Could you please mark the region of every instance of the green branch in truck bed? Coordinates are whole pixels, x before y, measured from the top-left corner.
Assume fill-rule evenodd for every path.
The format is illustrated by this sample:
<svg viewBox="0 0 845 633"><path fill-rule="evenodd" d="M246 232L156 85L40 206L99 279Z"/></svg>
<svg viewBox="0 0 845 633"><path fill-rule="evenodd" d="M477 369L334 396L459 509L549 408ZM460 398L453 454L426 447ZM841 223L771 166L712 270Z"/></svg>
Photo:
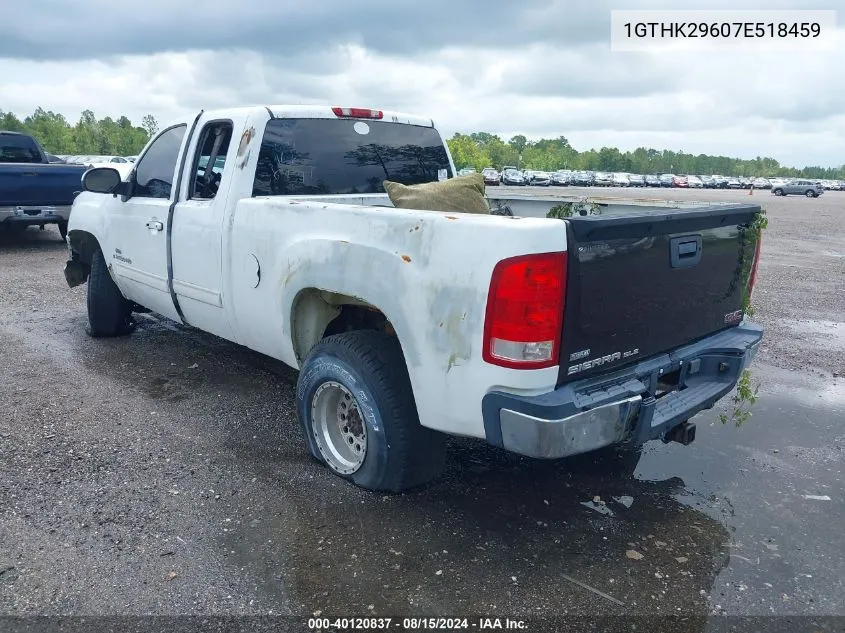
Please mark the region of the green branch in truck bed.
<svg viewBox="0 0 845 633"><path fill-rule="evenodd" d="M573 216L577 213L584 215L597 215L600 211L600 205L596 203L583 201L578 203L574 202L568 202L555 205L547 212L546 217L552 219L562 219Z"/></svg>

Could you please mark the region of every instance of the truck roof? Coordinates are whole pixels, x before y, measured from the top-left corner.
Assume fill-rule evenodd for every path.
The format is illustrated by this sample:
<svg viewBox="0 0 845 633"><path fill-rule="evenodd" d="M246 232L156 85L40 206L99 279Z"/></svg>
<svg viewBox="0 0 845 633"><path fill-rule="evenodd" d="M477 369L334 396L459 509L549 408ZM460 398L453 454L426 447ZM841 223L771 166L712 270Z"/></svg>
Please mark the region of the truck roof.
<svg viewBox="0 0 845 633"><path fill-rule="evenodd" d="M363 113L374 113L370 116L348 116L347 118L367 120L369 119L427 127L436 127L432 119L412 114L383 110L373 110L351 106L307 105L292 105L278 104L276 105L260 105L210 110L205 113L223 116L236 113L243 114L249 114L259 110L266 110L272 118L324 118L328 119L343 118L343 115L336 114L334 110L350 111L354 114ZM184 123L184 120L171 123L173 124Z"/></svg>

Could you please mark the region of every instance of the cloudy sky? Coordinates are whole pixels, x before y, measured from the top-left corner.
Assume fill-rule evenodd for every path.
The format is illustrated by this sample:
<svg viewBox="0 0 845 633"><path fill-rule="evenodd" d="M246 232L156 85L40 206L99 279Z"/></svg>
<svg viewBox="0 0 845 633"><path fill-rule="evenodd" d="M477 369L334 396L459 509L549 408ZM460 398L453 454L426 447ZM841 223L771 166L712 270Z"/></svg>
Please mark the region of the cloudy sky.
<svg viewBox="0 0 845 633"><path fill-rule="evenodd" d="M566 136L578 150L607 145L629 150L641 146L747 157L771 155L783 164L841 166L845 161L845 5L839 0L707 0L661 1L639 0L354 0L205 0L201 1L25 0L0 21L0 109L24 116L40 105L75 120L83 109L91 108L98 117L126 115L137 122L148 112L164 122L199 109L263 103L318 103L399 110L433 117L445 134L484 130L508 137L521 132L530 138ZM610 52L610 9L742 8L833 9L839 8L836 51L652 53Z"/></svg>

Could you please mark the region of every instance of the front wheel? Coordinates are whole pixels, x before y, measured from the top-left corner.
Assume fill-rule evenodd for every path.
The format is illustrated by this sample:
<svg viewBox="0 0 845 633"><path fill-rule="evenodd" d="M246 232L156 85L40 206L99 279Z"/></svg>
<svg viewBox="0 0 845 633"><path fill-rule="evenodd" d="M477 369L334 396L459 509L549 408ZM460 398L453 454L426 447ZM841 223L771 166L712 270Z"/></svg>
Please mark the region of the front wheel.
<svg viewBox="0 0 845 633"><path fill-rule="evenodd" d="M67 236L68 226L67 222L59 222L58 227L62 241L67 242Z"/></svg>
<svg viewBox="0 0 845 633"><path fill-rule="evenodd" d="M777 196L783 196L784 194L783 190L778 188L774 190L774 194Z"/></svg>
<svg viewBox="0 0 845 633"><path fill-rule="evenodd" d="M297 383L297 411L309 452L334 473L366 489L399 492L431 482L442 472L445 462L445 436L421 426L402 350L397 339L380 332L363 330L333 335L317 344L304 362Z"/></svg>
<svg viewBox="0 0 845 633"><path fill-rule="evenodd" d="M131 316L131 303L125 299L109 273L102 251L97 248L92 259L87 291L87 307L89 322L88 333L93 337L109 337L127 334L132 331L133 327Z"/></svg>

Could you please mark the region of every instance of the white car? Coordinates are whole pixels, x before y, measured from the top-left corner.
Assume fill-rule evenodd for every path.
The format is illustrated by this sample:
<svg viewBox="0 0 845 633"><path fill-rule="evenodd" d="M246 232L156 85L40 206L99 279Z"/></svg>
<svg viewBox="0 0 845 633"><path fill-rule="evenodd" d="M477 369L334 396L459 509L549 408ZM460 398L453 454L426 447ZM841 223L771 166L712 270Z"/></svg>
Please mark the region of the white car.
<svg viewBox="0 0 845 633"><path fill-rule="evenodd" d="M533 171L529 184L533 186L549 186L551 183L551 177L548 172L538 171Z"/></svg>
<svg viewBox="0 0 845 633"><path fill-rule="evenodd" d="M702 180L697 176L693 175L687 175L687 184L689 188L703 188L704 184Z"/></svg>
<svg viewBox="0 0 845 633"><path fill-rule="evenodd" d="M630 181L628 175L624 173L612 173L612 185L620 187L626 187L630 186Z"/></svg>
<svg viewBox="0 0 845 633"><path fill-rule="evenodd" d="M299 370L294 402L308 452L333 472L367 489L399 491L429 482L444 469L447 435L474 437L518 454L549 460L593 450L612 469L637 462L636 447L654 438L689 444L696 434L692 417L729 393L758 349L763 330L743 320L743 300L756 275L749 271L747 283L729 284L742 243L738 228L753 220L758 208L750 205L690 209L640 208L634 216L508 217L491 213L464 213L445 202L430 210L400 186L450 184L455 169L447 147L431 118L359 108L284 105L204 111L166 127L151 139L125 180L112 166L87 170L70 216L65 277L71 288L86 282L89 335L103 337L131 334L133 311L148 311L256 350ZM624 246L607 249L609 235L637 236L647 220L649 240L624 239ZM706 274L679 274L673 269L699 266L702 244L707 252ZM566 302L568 287L576 287L579 301ZM143 336L137 345L154 345L157 337ZM550 211L561 204L537 198ZM398 183L384 192L385 179ZM634 461L616 457L623 449ZM732 288L714 295L714 287Z"/></svg>

